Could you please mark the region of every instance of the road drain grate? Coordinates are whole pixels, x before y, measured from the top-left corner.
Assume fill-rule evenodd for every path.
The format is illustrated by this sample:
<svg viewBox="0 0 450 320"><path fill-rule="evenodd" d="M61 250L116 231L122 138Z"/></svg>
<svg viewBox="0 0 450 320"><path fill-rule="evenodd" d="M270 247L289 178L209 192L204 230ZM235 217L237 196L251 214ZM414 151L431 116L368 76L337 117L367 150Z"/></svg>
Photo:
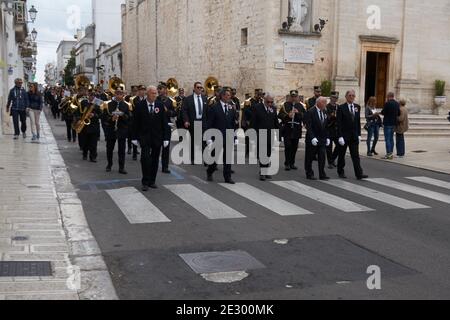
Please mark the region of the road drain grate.
<svg viewBox="0 0 450 320"><path fill-rule="evenodd" d="M0 261L0 277L41 277L39 276L45 277L52 276L51 262L30 262L8 261Z"/></svg>

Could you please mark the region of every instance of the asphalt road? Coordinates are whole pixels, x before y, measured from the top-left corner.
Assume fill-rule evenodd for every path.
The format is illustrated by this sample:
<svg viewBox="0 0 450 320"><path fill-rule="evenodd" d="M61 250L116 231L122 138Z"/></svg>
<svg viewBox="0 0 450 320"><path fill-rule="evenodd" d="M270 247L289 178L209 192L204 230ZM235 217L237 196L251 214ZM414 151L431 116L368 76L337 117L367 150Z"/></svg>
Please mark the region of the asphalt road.
<svg viewBox="0 0 450 320"><path fill-rule="evenodd" d="M349 191L321 182L306 181L303 170L280 173L273 181L282 183L296 181L302 185L290 183L286 188L271 182L263 183L258 180L258 168L254 166L235 166L235 179L246 191L256 187L255 202L220 185L222 178L220 171L215 177L217 182L205 183L206 174L203 166L172 167L173 175L158 174L159 189L145 193L140 192L140 164L127 155L127 176L118 175L117 161L112 173L106 173L105 142L99 143L99 163L93 164L83 161L77 145L66 142L64 123L50 119L50 123L74 185L82 202L90 227L100 246L120 299L450 299L450 213L449 190L450 176L368 159L363 161L364 170L372 178L389 179L386 187L383 180L359 182L355 180L350 165L347 172L349 184L371 189ZM378 266L381 271L381 290L368 290L368 266ZM333 203L321 195L316 199L304 190L305 185L339 198ZM138 223L148 212L157 213L171 222ZM428 177L445 183L440 186L406 179L410 177ZM416 190L398 190L393 181L420 188L418 194L410 193ZM209 215L241 215L228 219L212 219ZM131 201L115 195L131 191ZM375 191L397 196L394 200L386 199ZM302 167L304 154L300 149L297 166ZM230 278L243 280L229 283L216 283ZM298 207L313 214L298 215ZM337 172L328 172L332 179L337 179ZM216 273L220 271L246 271L238 273ZM202 258L200 253L209 253L213 254ZM191 268L185 261L196 263ZM420 194L423 188L429 191L425 194ZM127 208L135 208L130 211L126 217ZM205 197L211 201L201 203ZM224 257L217 253L228 252ZM138 210L147 204L146 210Z"/></svg>

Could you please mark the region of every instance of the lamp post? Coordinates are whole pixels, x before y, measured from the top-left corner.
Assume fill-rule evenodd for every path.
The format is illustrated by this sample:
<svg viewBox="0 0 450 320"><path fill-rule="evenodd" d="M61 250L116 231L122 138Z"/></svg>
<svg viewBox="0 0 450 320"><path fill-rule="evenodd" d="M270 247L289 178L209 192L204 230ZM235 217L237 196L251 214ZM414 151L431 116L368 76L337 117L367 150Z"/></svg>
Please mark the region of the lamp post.
<svg viewBox="0 0 450 320"><path fill-rule="evenodd" d="M31 37L32 41L35 41L37 37L38 32L37 32L35 28L33 28L33 31L31 33Z"/></svg>
<svg viewBox="0 0 450 320"><path fill-rule="evenodd" d="M31 8L31 9L28 11L30 19L33 24L36 19L37 15L38 12L34 6L33 4Z"/></svg>

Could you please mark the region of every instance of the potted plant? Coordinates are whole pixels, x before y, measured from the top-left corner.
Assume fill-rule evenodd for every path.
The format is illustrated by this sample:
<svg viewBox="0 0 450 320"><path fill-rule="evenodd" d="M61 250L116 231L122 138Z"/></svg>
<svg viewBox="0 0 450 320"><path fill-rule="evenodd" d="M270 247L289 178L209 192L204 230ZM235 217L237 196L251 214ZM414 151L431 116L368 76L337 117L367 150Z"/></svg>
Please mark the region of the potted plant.
<svg viewBox="0 0 450 320"><path fill-rule="evenodd" d="M435 95L436 93L434 100L436 107L435 112L433 112L437 115L446 114L448 111L445 107L447 103L447 98L445 95L445 88L446 82L442 80L436 80L435 83Z"/></svg>

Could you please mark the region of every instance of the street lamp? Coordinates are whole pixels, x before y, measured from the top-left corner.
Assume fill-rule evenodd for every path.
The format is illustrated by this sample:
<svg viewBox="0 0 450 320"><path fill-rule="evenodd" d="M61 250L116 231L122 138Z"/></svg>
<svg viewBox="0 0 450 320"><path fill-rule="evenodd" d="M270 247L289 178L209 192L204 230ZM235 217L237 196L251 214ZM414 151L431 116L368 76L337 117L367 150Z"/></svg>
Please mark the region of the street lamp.
<svg viewBox="0 0 450 320"><path fill-rule="evenodd" d="M29 11L28 10L30 18L33 24L36 19L36 17L38 12L34 6L33 4L31 8Z"/></svg>
<svg viewBox="0 0 450 320"><path fill-rule="evenodd" d="M37 32L35 28L33 28L33 32L32 30L31 35L32 41L35 41L37 37L38 32Z"/></svg>

